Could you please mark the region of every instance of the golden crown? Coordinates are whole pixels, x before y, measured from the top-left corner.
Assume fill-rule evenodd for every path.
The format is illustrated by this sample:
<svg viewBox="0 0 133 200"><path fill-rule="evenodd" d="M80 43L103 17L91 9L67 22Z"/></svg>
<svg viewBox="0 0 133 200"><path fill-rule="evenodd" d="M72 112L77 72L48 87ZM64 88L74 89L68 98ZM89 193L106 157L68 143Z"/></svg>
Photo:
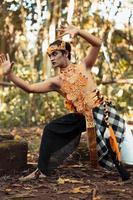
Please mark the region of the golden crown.
<svg viewBox="0 0 133 200"><path fill-rule="evenodd" d="M59 46L55 44L48 47L47 52L49 54L50 54L55 51L58 50L66 50L65 46L65 42L63 40L62 42Z"/></svg>

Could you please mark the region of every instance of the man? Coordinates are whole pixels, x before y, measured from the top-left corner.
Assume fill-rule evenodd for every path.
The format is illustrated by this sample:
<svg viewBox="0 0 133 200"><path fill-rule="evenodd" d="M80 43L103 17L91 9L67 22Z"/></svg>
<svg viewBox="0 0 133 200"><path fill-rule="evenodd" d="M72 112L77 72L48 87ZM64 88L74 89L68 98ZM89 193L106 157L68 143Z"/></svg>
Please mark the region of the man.
<svg viewBox="0 0 133 200"><path fill-rule="evenodd" d="M15 75L12 71L13 63L10 62L9 56L0 55L0 59L1 69L3 69L3 74L17 86L27 92L38 93L45 93L55 91L66 97L66 106L72 110L73 112L51 122L45 127L42 138L40 148L38 164L37 170L25 177L21 178L22 181L28 180L42 176L47 175L60 164L62 163L64 159L72 153L79 142L81 133L87 129L90 149L90 158L92 166L95 167L98 159L100 165L109 169L115 165L123 181L128 180L130 175L123 167L121 163L120 151L120 144L124 141L125 121L121 119L109 101L101 95L91 74L91 69L97 58L101 43L100 39L84 31L79 29L72 25L66 24L66 26L61 26L60 33L61 38L64 34L69 34L73 37L79 36L86 40L91 46L88 53L84 59L82 60L80 65L75 65L70 61L71 55L71 47L69 43L64 42L61 40L57 40L50 45L47 52L54 68L59 68L60 72L58 75L43 82L31 84L31 85Z"/></svg>

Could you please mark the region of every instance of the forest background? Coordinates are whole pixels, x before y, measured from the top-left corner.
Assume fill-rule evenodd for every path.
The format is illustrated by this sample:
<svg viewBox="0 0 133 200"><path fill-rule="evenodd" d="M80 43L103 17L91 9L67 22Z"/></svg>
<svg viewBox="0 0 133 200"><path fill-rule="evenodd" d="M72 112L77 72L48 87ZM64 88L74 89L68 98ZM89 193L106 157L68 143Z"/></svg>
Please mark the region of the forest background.
<svg viewBox="0 0 133 200"><path fill-rule="evenodd" d="M121 114L129 121L131 121L133 117L133 62L132 58L133 54L133 4L131 1L113 0L90 1L90 0L67 0L62 1L56 0L5 0L0 2L0 53L9 53L11 60L15 61L14 70L16 74L31 83L44 80L55 74L52 68L46 52L47 46L57 38L57 30L62 22L67 22L72 23L78 27L96 35L102 39L103 43L97 61L92 69L100 90L112 100ZM16 87L4 77L0 77L0 128L25 127L43 124L57 117L67 113L67 111L64 107L63 98L56 93L40 94L28 94ZM88 47L85 41L80 38L75 38L73 42L73 48L72 61L75 62L82 59L85 55ZM71 42L68 35L64 39Z"/></svg>

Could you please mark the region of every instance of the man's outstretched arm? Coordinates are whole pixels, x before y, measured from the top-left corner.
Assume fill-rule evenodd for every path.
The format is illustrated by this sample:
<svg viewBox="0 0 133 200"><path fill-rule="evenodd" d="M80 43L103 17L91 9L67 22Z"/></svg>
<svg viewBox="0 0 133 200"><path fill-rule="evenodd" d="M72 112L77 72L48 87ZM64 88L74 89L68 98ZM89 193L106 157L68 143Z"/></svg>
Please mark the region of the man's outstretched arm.
<svg viewBox="0 0 133 200"><path fill-rule="evenodd" d="M47 80L43 82L38 83L30 84L21 78L17 76L16 75L16 74L12 72L12 69L13 63L11 62L10 61L9 55L5 56L4 54L0 54L0 68L3 75L8 77L9 80L13 82L16 86L22 89L26 92L31 93L44 93L52 91L54 91L56 90L56 86L55 82L54 82L56 78L50 78Z"/></svg>

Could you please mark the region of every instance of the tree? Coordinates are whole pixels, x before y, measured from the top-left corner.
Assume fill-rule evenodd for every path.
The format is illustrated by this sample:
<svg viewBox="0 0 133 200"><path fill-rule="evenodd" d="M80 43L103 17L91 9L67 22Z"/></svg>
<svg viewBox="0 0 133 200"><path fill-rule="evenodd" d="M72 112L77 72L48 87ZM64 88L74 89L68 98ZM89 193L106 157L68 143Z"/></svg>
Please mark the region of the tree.
<svg viewBox="0 0 133 200"><path fill-rule="evenodd" d="M5 0L0 6L0 52L9 53L11 57L11 60L15 60L15 65L14 70L21 76L31 82L39 80L43 80L52 75L54 75L54 71L52 69L48 58L46 54L46 50L49 44L57 38L57 33L56 29L65 21L71 22L77 26L85 29L103 39L103 44L96 63L92 70L96 75L96 80L104 94L105 94L115 102L121 113L132 114L132 107L131 94L133 93L132 82L133 79L132 74L133 63L132 58L132 21L133 15L131 8L127 4L120 0L105 1L96 1L96 2L85 0L86 1L80 0L61 1L57 0L53 1L41 0L35 0L31 1L25 0L17 1L19 0ZM2 102L1 116L1 120L5 120L5 125L13 115L15 113L14 123L18 124L25 119L28 121L28 124L37 123L37 121L49 120L49 118L66 112L63 107L63 101L55 94L37 97L36 95L29 96L13 87L9 88L5 87L0 94L0 98ZM73 50L72 61L74 62L81 59L85 56L88 46L85 41L79 38L73 40ZM116 25L116 20L122 11L128 11L128 19L123 28L119 29ZM53 98L55 103L49 105L53 110L48 118L43 114L48 110L48 105L44 104L44 99L49 100L46 98ZM20 110L23 100L25 100L30 103L22 106L23 114L19 115ZM23 113L28 109L29 110L28 119ZM5 83L5 82L0 85L11 85L11 83ZM7 115L5 111L7 109L10 111ZM35 115L35 120L30 118ZM16 108L19 112L14 112ZM102 6L104 6L104 13L102 7ZM39 107L39 111L37 111L37 107ZM113 9L115 11L112 15ZM68 38L71 42L71 38ZM13 101L12 99L18 99ZM35 109L33 110L33 105Z"/></svg>

